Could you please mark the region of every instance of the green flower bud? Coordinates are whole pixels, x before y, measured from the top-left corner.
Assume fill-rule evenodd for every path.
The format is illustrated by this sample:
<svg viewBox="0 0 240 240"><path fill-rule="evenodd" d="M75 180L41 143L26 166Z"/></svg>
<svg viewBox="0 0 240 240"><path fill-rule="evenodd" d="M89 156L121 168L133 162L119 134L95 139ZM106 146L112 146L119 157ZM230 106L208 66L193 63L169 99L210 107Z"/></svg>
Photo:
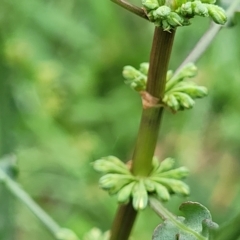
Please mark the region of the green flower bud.
<svg viewBox="0 0 240 240"><path fill-rule="evenodd" d="M153 169L152 167L152 173L156 171L160 165L159 159L155 156L153 156L152 161L152 165Z"/></svg>
<svg viewBox="0 0 240 240"><path fill-rule="evenodd" d="M97 228L92 228L89 232L84 235L83 240L109 240L110 238L110 233L109 231L103 232L99 229Z"/></svg>
<svg viewBox="0 0 240 240"><path fill-rule="evenodd" d="M115 188L120 189L125 185L134 180L134 177L131 175L113 174L107 174L103 176L99 179L99 184L101 188L106 189L112 189L110 188L117 189Z"/></svg>
<svg viewBox="0 0 240 240"><path fill-rule="evenodd" d="M168 201L170 199L170 195L168 189L164 186L163 185L156 182L154 182L155 187L155 191L159 199L163 200L164 201Z"/></svg>
<svg viewBox="0 0 240 240"><path fill-rule="evenodd" d="M149 67L149 63L145 62L146 63L142 63L141 62L139 71L145 75L147 76Z"/></svg>
<svg viewBox="0 0 240 240"><path fill-rule="evenodd" d="M216 1L217 0L201 0L202 3L214 4Z"/></svg>
<svg viewBox="0 0 240 240"><path fill-rule="evenodd" d="M104 159L115 164L116 165L122 168L128 169L126 164L116 157L114 156L109 155L111 156L104 157L101 159Z"/></svg>
<svg viewBox="0 0 240 240"><path fill-rule="evenodd" d="M187 94L192 98L201 98L207 95L208 93L207 88L206 88L202 86L197 86L196 84L189 82L182 82L174 87L170 92L182 92Z"/></svg>
<svg viewBox="0 0 240 240"><path fill-rule="evenodd" d="M183 182L179 180L168 178L156 177L152 177L152 180L157 182L163 185L173 191L173 193L181 194L185 195L189 195L190 191L188 185Z"/></svg>
<svg viewBox="0 0 240 240"><path fill-rule="evenodd" d="M138 76L139 78L139 71L134 68L135 67L129 66L125 66L123 69L123 73L122 73L124 78L128 80L133 80L137 78Z"/></svg>
<svg viewBox="0 0 240 240"><path fill-rule="evenodd" d="M150 21L156 23L154 22L155 20L154 14L155 10L151 10L147 12L147 16L149 20Z"/></svg>
<svg viewBox="0 0 240 240"><path fill-rule="evenodd" d="M150 178L146 178L143 180L144 182L145 187L148 192L154 192L155 191L155 187L154 182L149 179Z"/></svg>
<svg viewBox="0 0 240 240"><path fill-rule="evenodd" d="M167 6L162 6L158 8L154 11L154 16L157 18L163 18L163 19L167 17L171 13L171 9Z"/></svg>
<svg viewBox="0 0 240 240"><path fill-rule="evenodd" d="M144 7L148 10L152 10L158 8L156 7L160 7L159 6L158 0L142 0L142 3Z"/></svg>
<svg viewBox="0 0 240 240"><path fill-rule="evenodd" d="M172 78L173 74L173 71L172 70L168 70L167 73L166 81L168 81Z"/></svg>
<svg viewBox="0 0 240 240"><path fill-rule="evenodd" d="M172 94L166 94L163 99L163 102L167 104L166 105L175 111L177 111L180 107L179 103L176 97Z"/></svg>
<svg viewBox="0 0 240 240"><path fill-rule="evenodd" d="M104 159L98 159L100 160L96 160L93 164L94 169L99 172L106 173L117 173L126 174L130 174L129 170L127 169L126 165L122 164L124 165L120 166L112 162L108 161Z"/></svg>
<svg viewBox="0 0 240 240"><path fill-rule="evenodd" d="M136 182L134 181L130 183L121 188L117 194L117 200L119 203L123 203L128 202L130 197L131 197L133 187L135 186Z"/></svg>
<svg viewBox="0 0 240 240"><path fill-rule="evenodd" d="M181 106L185 108L189 108L188 109L193 107L195 103L193 99L187 94L179 92L175 92L174 95L178 100Z"/></svg>
<svg viewBox="0 0 240 240"><path fill-rule="evenodd" d="M90 240L101 239L102 235L102 231L101 230L97 228L95 228L91 229L88 233L85 234L83 239L86 240Z"/></svg>
<svg viewBox="0 0 240 240"><path fill-rule="evenodd" d="M126 79L125 83L130 85L131 87L132 88L137 91L141 91L145 90L146 86L147 76L134 68L130 66L125 66L123 70L123 75L127 80ZM144 68L144 65L143 66Z"/></svg>
<svg viewBox="0 0 240 240"><path fill-rule="evenodd" d="M161 24L161 28L162 27L164 31L170 32L170 31L172 28L170 24L169 24L167 20L162 20Z"/></svg>
<svg viewBox="0 0 240 240"><path fill-rule="evenodd" d="M174 28L179 26L183 26L182 25L184 21L182 17L175 12L171 12L167 17L167 22Z"/></svg>
<svg viewBox="0 0 240 240"><path fill-rule="evenodd" d="M184 16L193 17L194 15L193 11L192 2L188 2L184 4L178 9L178 13L179 12Z"/></svg>
<svg viewBox="0 0 240 240"><path fill-rule="evenodd" d="M148 203L148 194L144 185L143 180L141 180L137 183L136 183L133 189L132 195L133 199L133 206L135 210L140 210L145 209Z"/></svg>
<svg viewBox="0 0 240 240"><path fill-rule="evenodd" d="M182 81L183 81L184 78L191 78L195 76L196 76L197 72L197 67L192 63L188 63L174 76L167 82L166 81L166 85L165 92L167 92L174 86L178 83Z"/></svg>
<svg viewBox="0 0 240 240"><path fill-rule="evenodd" d="M64 228L60 229L55 235L55 238L58 240L79 240L77 236L72 230Z"/></svg>
<svg viewBox="0 0 240 240"><path fill-rule="evenodd" d="M218 24L221 24L222 25L226 23L227 19L227 17L225 11L220 7L216 5L213 5L209 4L208 6L207 4L209 14L214 22Z"/></svg>
<svg viewBox="0 0 240 240"><path fill-rule="evenodd" d="M208 8L200 1L196 1L192 3L193 11L196 15L202 16L205 17L209 16L208 13Z"/></svg>
<svg viewBox="0 0 240 240"><path fill-rule="evenodd" d="M180 167L175 169L174 169L160 173L160 174L157 175L160 177L164 177L168 178L181 179L185 178L187 175L188 177L189 171L186 167Z"/></svg>
<svg viewBox="0 0 240 240"><path fill-rule="evenodd" d="M129 184L131 181L130 181L123 179L119 181L119 183L110 188L104 188L102 189L106 189L110 195L114 195L118 193L124 186Z"/></svg>
<svg viewBox="0 0 240 240"><path fill-rule="evenodd" d="M187 64L181 69L181 70L177 76L181 78L187 78L185 77L191 78L196 76L197 74L197 67L193 64L195 63L191 63L191 62Z"/></svg>
<svg viewBox="0 0 240 240"><path fill-rule="evenodd" d="M175 164L175 160L171 158L167 158L165 159L161 162L159 167L158 168L153 174L154 176L159 174L160 173L167 171L173 168L174 164Z"/></svg>

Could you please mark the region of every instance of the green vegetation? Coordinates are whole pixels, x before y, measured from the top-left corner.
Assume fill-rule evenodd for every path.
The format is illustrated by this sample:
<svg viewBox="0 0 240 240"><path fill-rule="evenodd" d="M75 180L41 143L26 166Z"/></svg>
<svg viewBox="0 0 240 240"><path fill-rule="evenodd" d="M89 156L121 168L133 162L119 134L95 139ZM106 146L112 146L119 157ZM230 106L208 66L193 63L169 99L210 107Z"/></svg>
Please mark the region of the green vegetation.
<svg viewBox="0 0 240 240"><path fill-rule="evenodd" d="M61 227L73 230L80 239L91 239L90 235L95 236L101 235L97 229L86 235L95 226L104 232L110 229L116 209L116 201L98 187L98 175L92 169L92 162L104 156L117 156L126 162L131 159L139 124L142 107L140 97L125 84L121 72L125 65L137 66L149 60L154 25L122 9L108 0L94 1L72 0L66 1L60 0L20 0L2 0L0 14L0 140L1 168L7 170L22 187ZM176 161L176 167L186 166L191 171L186 181L191 190L190 197L185 198L173 195L170 201L164 205L175 214L181 216L178 207L185 200L197 201L210 209L213 220L220 225L233 218L239 211L240 130L239 59L240 52L239 37L240 27L238 13L227 27L221 30L197 64L198 74L193 81L200 86L207 86L209 96L197 101L196 106L190 111L182 111L174 114L166 109L161 124L161 136L156 138L157 144L155 154L160 160L172 156ZM7 189L7 184L2 184L0 191L0 239L12 240L16 239L53 240L53 236L23 204L15 199ZM169 68L175 71L208 28L210 20L200 17L194 17L190 26L177 28ZM160 220L150 209L145 209L138 217L132 234L135 239L144 240L149 239ZM150 163L143 172L139 166L134 165L134 172L144 176L151 167ZM11 154L10 163L15 164L16 155L18 170L10 168L6 159ZM164 25L170 32L175 23L166 18L168 25ZM216 1L225 8L233 1ZM139 6L141 1L135 0L131 2ZM4 183L4 177L0 173L0 180ZM226 230L224 235L229 236Z"/></svg>

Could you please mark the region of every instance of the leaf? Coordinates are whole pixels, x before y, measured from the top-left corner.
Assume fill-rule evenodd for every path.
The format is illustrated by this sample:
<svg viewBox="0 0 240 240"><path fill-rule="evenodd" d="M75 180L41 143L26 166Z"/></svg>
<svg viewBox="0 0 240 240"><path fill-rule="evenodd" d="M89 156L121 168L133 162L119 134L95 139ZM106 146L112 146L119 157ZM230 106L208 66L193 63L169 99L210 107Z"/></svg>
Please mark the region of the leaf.
<svg viewBox="0 0 240 240"><path fill-rule="evenodd" d="M152 240L207 240L211 237L211 233L217 229L218 225L212 221L211 215L208 209L199 203L195 202L189 202L191 201L181 204L179 209L184 213L184 217L176 217L172 215L168 215L168 218L154 230L153 236Z"/></svg>

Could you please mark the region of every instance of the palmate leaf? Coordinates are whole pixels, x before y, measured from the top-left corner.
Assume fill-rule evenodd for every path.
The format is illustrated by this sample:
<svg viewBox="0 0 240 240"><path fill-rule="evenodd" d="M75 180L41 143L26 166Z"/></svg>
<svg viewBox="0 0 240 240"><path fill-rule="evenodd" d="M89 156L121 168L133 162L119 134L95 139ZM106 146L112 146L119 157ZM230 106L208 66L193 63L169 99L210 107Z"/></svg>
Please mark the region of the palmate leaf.
<svg viewBox="0 0 240 240"><path fill-rule="evenodd" d="M184 215L184 217L176 217L172 216L168 218L154 230L153 240L208 240L212 239L213 232L218 228L218 225L212 221L211 215L208 209L199 203L195 202L186 202L181 205L180 208Z"/></svg>

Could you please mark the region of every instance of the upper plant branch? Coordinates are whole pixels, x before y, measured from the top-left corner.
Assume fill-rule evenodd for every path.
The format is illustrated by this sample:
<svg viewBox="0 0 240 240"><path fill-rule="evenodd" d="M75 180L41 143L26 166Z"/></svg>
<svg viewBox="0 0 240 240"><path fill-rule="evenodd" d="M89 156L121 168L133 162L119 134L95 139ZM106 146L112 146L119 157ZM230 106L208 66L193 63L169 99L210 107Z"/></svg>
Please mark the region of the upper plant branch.
<svg viewBox="0 0 240 240"><path fill-rule="evenodd" d="M124 0L110 0L113 2L117 4L127 10L147 20L149 20L144 10L143 9L131 4L128 2Z"/></svg>
<svg viewBox="0 0 240 240"><path fill-rule="evenodd" d="M214 24L216 23L212 22L209 28L206 32L200 39L193 49L183 62L181 64L178 68L175 73L176 74L181 70L183 66L190 62L196 62L202 55L207 49L217 34L223 27L222 25ZM231 21L231 19L233 16L238 5L239 7L240 3L240 0L234 0L230 5L226 11L229 21Z"/></svg>

